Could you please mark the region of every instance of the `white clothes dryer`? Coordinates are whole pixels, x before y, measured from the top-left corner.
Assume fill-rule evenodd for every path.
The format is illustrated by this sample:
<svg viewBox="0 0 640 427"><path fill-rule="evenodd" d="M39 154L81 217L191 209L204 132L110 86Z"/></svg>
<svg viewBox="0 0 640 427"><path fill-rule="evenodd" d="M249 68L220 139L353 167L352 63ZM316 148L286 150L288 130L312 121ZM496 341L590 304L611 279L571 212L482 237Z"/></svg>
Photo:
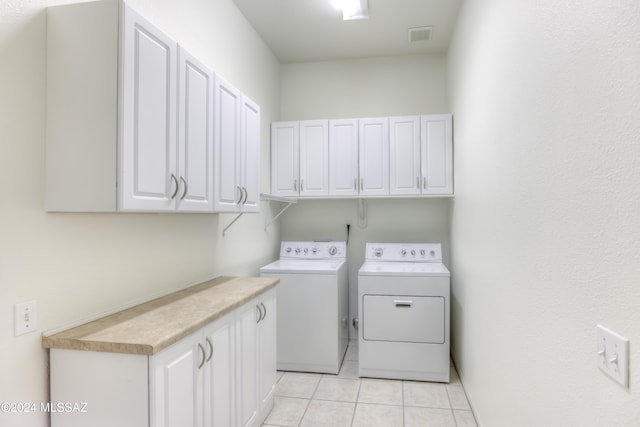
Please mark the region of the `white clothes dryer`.
<svg viewBox="0 0 640 427"><path fill-rule="evenodd" d="M276 289L277 306L276 310L277 334L277 370L338 374L345 354L348 342L348 274L346 258L346 242L315 242L283 241L281 245L280 259L259 269L261 276L280 278L280 283Z"/></svg>
<svg viewBox="0 0 640 427"><path fill-rule="evenodd" d="M442 262L441 244L407 244L367 243L365 261L359 270L358 278L359 316L359 376L411 380L449 382L450 360L450 273Z"/></svg>

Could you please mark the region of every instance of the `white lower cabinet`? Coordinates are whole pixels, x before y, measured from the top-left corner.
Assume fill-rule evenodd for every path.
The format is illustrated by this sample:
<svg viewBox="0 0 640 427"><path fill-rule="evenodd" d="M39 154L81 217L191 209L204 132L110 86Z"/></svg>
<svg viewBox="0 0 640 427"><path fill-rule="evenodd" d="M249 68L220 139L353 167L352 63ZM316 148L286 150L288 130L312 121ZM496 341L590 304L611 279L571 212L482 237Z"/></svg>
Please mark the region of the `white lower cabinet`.
<svg viewBox="0 0 640 427"><path fill-rule="evenodd" d="M275 295L273 293L245 306L238 312L237 331L237 348L239 352L237 372L239 388L237 392L239 427L260 426L273 407L273 392L275 388L276 376L276 324Z"/></svg>
<svg viewBox="0 0 640 427"><path fill-rule="evenodd" d="M73 350L51 349L51 402L71 402L86 403L86 412L51 412L51 427L114 427L256 427L260 426L272 408L276 378L275 289L271 289L256 298L152 356Z"/></svg>
<svg viewBox="0 0 640 427"><path fill-rule="evenodd" d="M233 390L233 315L227 315L154 356L150 357L150 401L151 425L158 427L195 427L210 426L221 427L233 425L233 410L231 397Z"/></svg>

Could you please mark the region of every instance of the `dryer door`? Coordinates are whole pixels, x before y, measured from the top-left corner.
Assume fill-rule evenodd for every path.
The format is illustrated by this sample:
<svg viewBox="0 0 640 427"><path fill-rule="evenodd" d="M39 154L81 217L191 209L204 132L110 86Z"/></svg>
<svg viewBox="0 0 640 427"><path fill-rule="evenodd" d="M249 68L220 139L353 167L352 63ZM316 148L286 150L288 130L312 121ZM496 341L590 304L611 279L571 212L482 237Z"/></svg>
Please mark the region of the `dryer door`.
<svg viewBox="0 0 640 427"><path fill-rule="evenodd" d="M363 318L361 322L364 340L379 341L425 343L442 344L445 340L445 297L382 295L363 295Z"/></svg>

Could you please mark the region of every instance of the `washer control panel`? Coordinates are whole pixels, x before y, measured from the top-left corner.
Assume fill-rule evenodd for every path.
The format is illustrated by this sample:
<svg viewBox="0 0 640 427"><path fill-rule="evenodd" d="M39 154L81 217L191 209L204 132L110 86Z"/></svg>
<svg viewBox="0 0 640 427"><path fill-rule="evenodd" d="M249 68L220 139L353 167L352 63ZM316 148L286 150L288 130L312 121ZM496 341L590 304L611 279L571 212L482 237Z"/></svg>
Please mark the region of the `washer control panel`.
<svg viewBox="0 0 640 427"><path fill-rule="evenodd" d="M325 242L303 241L283 241L281 244L280 258L293 259L346 259L346 242Z"/></svg>
<svg viewBox="0 0 640 427"><path fill-rule="evenodd" d="M421 243L366 243L366 261L407 262L442 262L442 255L441 244Z"/></svg>

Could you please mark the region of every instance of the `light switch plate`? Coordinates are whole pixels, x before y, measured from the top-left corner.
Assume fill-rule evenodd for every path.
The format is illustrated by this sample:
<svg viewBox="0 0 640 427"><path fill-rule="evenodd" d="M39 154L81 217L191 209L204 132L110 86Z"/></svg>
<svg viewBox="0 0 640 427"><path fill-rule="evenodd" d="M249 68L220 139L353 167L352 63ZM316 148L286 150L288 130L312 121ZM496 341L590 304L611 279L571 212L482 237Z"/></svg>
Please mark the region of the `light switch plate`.
<svg viewBox="0 0 640 427"><path fill-rule="evenodd" d="M14 335L19 336L37 330L37 304L35 300L14 304Z"/></svg>
<svg viewBox="0 0 640 427"><path fill-rule="evenodd" d="M629 340L608 329L601 325L597 325L597 362L600 369L613 379L624 387L628 387L628 376L629 368L628 364L629 358Z"/></svg>

